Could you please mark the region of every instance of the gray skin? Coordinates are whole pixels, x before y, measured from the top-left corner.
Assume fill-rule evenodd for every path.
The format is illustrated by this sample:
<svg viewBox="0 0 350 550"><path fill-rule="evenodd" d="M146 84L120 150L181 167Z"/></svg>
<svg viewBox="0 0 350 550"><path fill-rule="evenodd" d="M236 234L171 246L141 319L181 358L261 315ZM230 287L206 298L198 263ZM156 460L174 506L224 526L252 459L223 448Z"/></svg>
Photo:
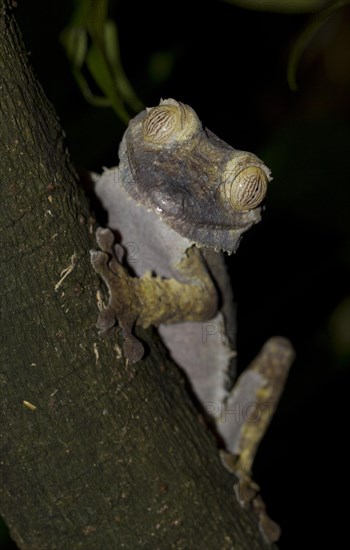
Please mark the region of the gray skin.
<svg viewBox="0 0 350 550"><path fill-rule="evenodd" d="M95 191L108 214L108 229L97 229L96 238L101 251L91 251L92 265L107 285L110 297L108 305L100 314L97 325L101 335L110 334L117 321L124 335L124 352L129 361L142 360L143 347L133 334L133 326L157 326L161 337L172 358L185 371L194 392L203 408L214 421L225 450L233 454L234 460L223 458L224 464L240 478L251 506L255 506L263 532L270 541L278 539L278 528L266 515L262 500L257 497L257 486L250 480L250 471L257 447L271 418L271 411L252 427L252 422L237 417L244 403L253 402L260 406L273 401L275 406L281 393L293 355L290 344L285 339L275 338L266 343L261 353L233 387L235 375L235 316L232 292L222 252L235 253L243 233L260 220L260 202L264 199L270 172L254 154L235 150L202 126L196 114L190 107L170 99L161 102L159 107L145 110L130 122L119 148L120 166L105 171L96 180ZM244 506L247 499L240 499Z"/></svg>
<svg viewBox="0 0 350 550"><path fill-rule="evenodd" d="M213 285L206 294L200 292L198 299L204 304L208 303L195 322L174 301L167 317L158 319L156 310L152 316L152 324L159 326L159 332L174 361L185 371L200 402L214 415L218 414L235 375L233 351L235 327L232 293L221 251L235 252L243 233L260 220L260 207L238 210L232 207L229 192L236 175L240 173L248 166L254 166L267 182L269 178L269 171L255 155L234 149L203 127L194 111L189 107L170 99L162 102L159 107L143 111L131 121L120 145L119 152L120 162L119 167L104 172L96 186L96 192L108 214L108 227L118 232L119 242L126 251L125 263L139 279L148 272L156 276L185 283L191 282L180 264L192 246L200 247L201 265L191 276L196 287L209 272ZM193 284L188 291L188 305L193 301ZM175 313L171 309L176 309L177 324L172 323ZM215 300L215 308L211 307Z"/></svg>
<svg viewBox="0 0 350 550"><path fill-rule="evenodd" d="M194 242L181 236L162 221L158 215L137 204L135 200L129 197L120 184L119 169L104 171L95 188L96 193L108 212L108 226L119 234L121 244L125 251L125 263L137 277L142 277L147 271L162 278L175 279L181 282L186 282L186 277L178 266ZM158 329L164 343L174 361L186 372L195 393L205 408L219 412L219 408L227 393L230 383L229 377L233 382L234 374L232 359L235 355L231 348L226 328L229 323L234 327L234 310L232 297L229 293L225 298L225 314L228 319L227 324L222 311L215 311L215 315L202 322L187 321L169 324L161 323ZM220 283L216 279L214 283L229 292L231 292L227 273L223 261L222 253L206 254L220 278ZM202 270L210 270L208 264L203 262ZM234 335L231 327L231 341ZM206 252L201 249L201 257Z"/></svg>

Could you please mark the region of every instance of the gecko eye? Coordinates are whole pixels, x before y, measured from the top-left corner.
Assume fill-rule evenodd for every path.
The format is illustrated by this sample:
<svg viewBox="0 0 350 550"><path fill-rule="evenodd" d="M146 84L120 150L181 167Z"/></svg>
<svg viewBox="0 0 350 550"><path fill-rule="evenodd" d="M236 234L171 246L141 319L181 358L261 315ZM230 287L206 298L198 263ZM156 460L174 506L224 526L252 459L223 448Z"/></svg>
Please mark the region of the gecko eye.
<svg viewBox="0 0 350 550"><path fill-rule="evenodd" d="M170 100L166 100L159 106L149 109L142 123L142 127L143 137L145 141L157 145L161 145L176 142L184 141L190 138L197 131L200 126L200 122L196 114L189 106Z"/></svg>
<svg viewBox="0 0 350 550"><path fill-rule="evenodd" d="M265 197L267 190L267 185L270 178L263 168L253 165L247 167L242 169L237 175L226 169L225 188L225 193L234 209L238 211L248 211L258 206Z"/></svg>
<svg viewBox="0 0 350 550"><path fill-rule="evenodd" d="M177 108L173 106L166 106L161 105L150 110L143 121L143 135L145 140L158 143L163 143L169 140L172 135L181 128L181 122Z"/></svg>

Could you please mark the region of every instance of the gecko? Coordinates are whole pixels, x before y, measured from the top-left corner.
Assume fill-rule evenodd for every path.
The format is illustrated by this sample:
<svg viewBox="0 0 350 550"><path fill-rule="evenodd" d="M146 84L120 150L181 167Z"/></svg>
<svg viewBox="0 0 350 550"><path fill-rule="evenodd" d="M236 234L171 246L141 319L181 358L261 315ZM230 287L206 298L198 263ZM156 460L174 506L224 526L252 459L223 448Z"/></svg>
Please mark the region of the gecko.
<svg viewBox="0 0 350 550"><path fill-rule="evenodd" d="M142 360L145 348L134 332L136 326L156 326L169 355L184 372L197 399L222 442L221 459L226 468L238 478L237 496L242 505L251 509L258 518L260 528L266 540L278 540L279 528L267 515L257 485L251 480L251 469L258 445L266 430L283 389L295 353L287 338L271 337L253 362L236 381L235 312L232 290L224 259L224 253L232 254L237 250L243 234L260 221L262 208L271 178L270 171L255 154L233 148L203 126L195 111L189 105L168 98L155 107L147 108L131 120L119 146L119 165L108 169L95 178L95 192L108 214L108 228L97 228L96 239L99 249L91 251L91 264L108 288L110 302L99 314L97 325L101 336L112 335L117 324L121 331L125 358L134 363ZM251 414L255 414L255 422L244 416L243 408L253 403Z"/></svg>

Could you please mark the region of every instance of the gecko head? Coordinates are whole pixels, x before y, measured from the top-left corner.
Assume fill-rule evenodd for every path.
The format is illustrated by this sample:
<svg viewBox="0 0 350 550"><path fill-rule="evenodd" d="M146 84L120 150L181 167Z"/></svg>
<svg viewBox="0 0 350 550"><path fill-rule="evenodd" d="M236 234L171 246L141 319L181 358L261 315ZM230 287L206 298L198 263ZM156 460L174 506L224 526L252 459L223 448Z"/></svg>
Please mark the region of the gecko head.
<svg viewBox="0 0 350 550"><path fill-rule="evenodd" d="M184 237L201 246L231 253L237 249L242 234L260 220L261 204L265 197L270 179L270 171L258 157L251 153L237 150L220 139L208 129L204 128L194 110L189 106L171 99L161 101L158 106L147 109L138 115L130 122L119 149L121 181L126 191L141 205L152 210L161 216L163 222Z"/></svg>

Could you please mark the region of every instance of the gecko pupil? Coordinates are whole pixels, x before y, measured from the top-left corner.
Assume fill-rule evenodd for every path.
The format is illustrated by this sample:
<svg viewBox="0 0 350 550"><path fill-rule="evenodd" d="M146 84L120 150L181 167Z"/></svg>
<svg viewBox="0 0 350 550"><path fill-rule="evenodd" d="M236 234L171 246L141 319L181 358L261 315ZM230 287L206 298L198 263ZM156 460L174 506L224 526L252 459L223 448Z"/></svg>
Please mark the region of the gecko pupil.
<svg viewBox="0 0 350 550"><path fill-rule="evenodd" d="M248 210L258 206L265 196L267 188L266 174L259 168L254 166L250 166L243 170L236 178L233 183L232 192L232 202L234 207L239 210Z"/></svg>
<svg viewBox="0 0 350 550"><path fill-rule="evenodd" d="M162 141L163 139L167 139L169 135L173 132L176 123L175 120L175 113L167 107L159 107L152 110L145 119L143 123L143 130L145 138L154 141Z"/></svg>
<svg viewBox="0 0 350 550"><path fill-rule="evenodd" d="M260 183L259 179L251 176L246 179L245 184L242 189L242 195L241 199L242 205L249 207L250 204L254 203L259 194Z"/></svg>

